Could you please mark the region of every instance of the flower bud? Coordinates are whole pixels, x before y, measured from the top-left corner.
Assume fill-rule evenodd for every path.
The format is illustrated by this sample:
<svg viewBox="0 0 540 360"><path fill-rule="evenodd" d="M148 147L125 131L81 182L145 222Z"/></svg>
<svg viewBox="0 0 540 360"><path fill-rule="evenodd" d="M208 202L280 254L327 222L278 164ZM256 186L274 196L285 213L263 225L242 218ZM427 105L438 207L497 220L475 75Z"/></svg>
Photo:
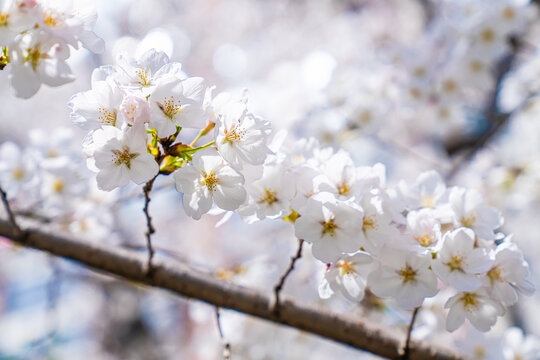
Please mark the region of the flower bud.
<svg viewBox="0 0 540 360"><path fill-rule="evenodd" d="M122 116L125 122L131 125L135 125L144 123L149 122L150 118L150 110L147 101L139 97L132 95L128 95L124 97L119 109Z"/></svg>

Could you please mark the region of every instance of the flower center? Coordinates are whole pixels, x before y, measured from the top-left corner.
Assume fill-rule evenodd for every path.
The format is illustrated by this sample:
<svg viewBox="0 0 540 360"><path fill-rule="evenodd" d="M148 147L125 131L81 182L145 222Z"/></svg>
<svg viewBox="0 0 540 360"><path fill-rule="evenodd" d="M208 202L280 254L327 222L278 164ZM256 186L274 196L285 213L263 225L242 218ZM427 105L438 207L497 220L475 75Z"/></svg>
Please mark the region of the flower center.
<svg viewBox="0 0 540 360"><path fill-rule="evenodd" d="M266 203L269 205L271 205L278 201L277 194L277 192L269 190L270 189L265 189L264 195L259 199L259 203Z"/></svg>
<svg viewBox="0 0 540 360"><path fill-rule="evenodd" d="M323 226L322 233L323 236L327 234L331 236L335 236L335 232L338 227L335 223L333 218L329 220L321 222L322 228Z"/></svg>
<svg viewBox="0 0 540 360"><path fill-rule="evenodd" d="M473 60L469 63L469 67L472 72L477 73L482 72L484 69L484 64L481 62L477 60Z"/></svg>
<svg viewBox="0 0 540 360"><path fill-rule="evenodd" d="M491 29L484 29L480 34L480 38L482 42L486 43L490 43L494 41L496 36L495 37L495 32Z"/></svg>
<svg viewBox="0 0 540 360"><path fill-rule="evenodd" d="M17 167L12 170L12 175L15 180L22 180L25 174L23 169L19 167Z"/></svg>
<svg viewBox="0 0 540 360"><path fill-rule="evenodd" d="M54 181L52 185L52 188L55 193L60 193L64 191L65 185L63 181L59 179L58 179Z"/></svg>
<svg viewBox="0 0 540 360"><path fill-rule="evenodd" d="M1 12L0 13L0 26L7 26L8 24L9 13Z"/></svg>
<svg viewBox="0 0 540 360"><path fill-rule="evenodd" d="M150 67L148 66L149 67L144 67L138 68L135 72L136 75L139 79L139 83L144 86L148 86L151 82L150 77Z"/></svg>
<svg viewBox="0 0 540 360"><path fill-rule="evenodd" d="M232 144L233 143L238 143L242 140L246 133L246 130L243 129L238 127L238 124L234 124L229 130L225 130L225 138L224 140Z"/></svg>
<svg viewBox="0 0 540 360"><path fill-rule="evenodd" d="M471 216L461 219L461 224L465 227L472 228L472 227L476 221L476 217L474 216Z"/></svg>
<svg viewBox="0 0 540 360"><path fill-rule="evenodd" d="M445 91L447 93L453 93L457 90L458 86L458 85L455 80L449 79L443 82L443 91Z"/></svg>
<svg viewBox="0 0 540 360"><path fill-rule="evenodd" d="M43 20L45 25L51 27L62 27L66 19L66 14L62 12L63 13L59 13L53 10L48 10L43 13Z"/></svg>
<svg viewBox="0 0 540 360"><path fill-rule="evenodd" d="M168 96L170 97L165 97L162 104L158 102L157 104L164 114L171 119L177 114L181 111L181 105L179 100L174 100L176 99L172 96Z"/></svg>
<svg viewBox="0 0 540 360"><path fill-rule="evenodd" d="M406 265L406 267L398 271L398 273L401 277L402 279L402 283L406 284L405 283L414 281L416 276L416 271L412 269L409 265Z"/></svg>
<svg viewBox="0 0 540 360"><path fill-rule="evenodd" d="M477 308L479 304L477 297L477 295L473 293L465 293L461 296L460 300L463 304L463 305L466 309L467 310L471 310L471 308Z"/></svg>
<svg viewBox="0 0 540 360"><path fill-rule="evenodd" d="M368 229L375 230L377 229L377 224L375 220L375 215L368 215L370 216L365 216L363 220L363 225L362 229L364 232L368 230Z"/></svg>
<svg viewBox="0 0 540 360"><path fill-rule="evenodd" d="M203 184L211 191L215 191L216 186L219 184L219 180L212 171L209 174L203 173L204 177Z"/></svg>
<svg viewBox="0 0 540 360"><path fill-rule="evenodd" d="M131 160L132 160L139 156L139 153L131 153L129 148L128 146L124 146L123 145L122 150L112 150L113 156L113 163L117 166L124 165L129 169L131 169Z"/></svg>
<svg viewBox="0 0 540 360"><path fill-rule="evenodd" d="M117 115L115 111L111 111L102 107L97 108L100 115L99 114L98 120L101 124L114 126L116 125L116 121Z"/></svg>
<svg viewBox="0 0 540 360"><path fill-rule="evenodd" d="M463 256L459 255L454 255L446 265L450 268L450 271L455 271L457 270L462 271L462 266L464 262Z"/></svg>
<svg viewBox="0 0 540 360"><path fill-rule="evenodd" d="M428 235L430 234L422 236L415 237L415 240L420 243L421 246L427 247L433 244L435 237L434 235Z"/></svg>
<svg viewBox="0 0 540 360"><path fill-rule="evenodd" d="M27 54L24 58L24 62L30 62L34 70L36 70L37 66L40 64L40 60L43 58L47 58L48 56L47 54L41 53L40 49L37 46L35 47L27 50Z"/></svg>
<svg viewBox="0 0 540 360"><path fill-rule="evenodd" d="M514 9L510 7L505 7L502 12L502 16L507 20L512 20L516 17L516 13Z"/></svg>
<svg viewBox="0 0 540 360"><path fill-rule="evenodd" d="M496 281L503 281L501 271L498 267L494 267L487 272L487 275L490 280L491 284L492 284Z"/></svg>
<svg viewBox="0 0 540 360"><path fill-rule="evenodd" d="M344 180L339 186L338 184L337 191L339 195L347 195L350 191L351 190L350 188Z"/></svg>
<svg viewBox="0 0 540 360"><path fill-rule="evenodd" d="M433 208L434 206L435 195L427 195L423 194L422 197L422 202L424 206L425 207L429 208Z"/></svg>
<svg viewBox="0 0 540 360"><path fill-rule="evenodd" d="M335 266L340 269L340 276L356 273L356 270L355 270L352 262L345 261L341 261Z"/></svg>

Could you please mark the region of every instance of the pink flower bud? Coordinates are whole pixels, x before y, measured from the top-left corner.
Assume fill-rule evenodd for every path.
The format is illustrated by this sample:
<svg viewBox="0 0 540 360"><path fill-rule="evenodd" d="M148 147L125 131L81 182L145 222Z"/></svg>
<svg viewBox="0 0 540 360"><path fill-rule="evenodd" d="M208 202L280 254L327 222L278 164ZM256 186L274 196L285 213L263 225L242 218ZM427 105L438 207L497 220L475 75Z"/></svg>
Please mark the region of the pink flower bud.
<svg viewBox="0 0 540 360"><path fill-rule="evenodd" d="M124 96L124 98L120 106L120 113L126 123L133 125L149 122L150 118L150 109L147 101L139 97L131 95Z"/></svg>

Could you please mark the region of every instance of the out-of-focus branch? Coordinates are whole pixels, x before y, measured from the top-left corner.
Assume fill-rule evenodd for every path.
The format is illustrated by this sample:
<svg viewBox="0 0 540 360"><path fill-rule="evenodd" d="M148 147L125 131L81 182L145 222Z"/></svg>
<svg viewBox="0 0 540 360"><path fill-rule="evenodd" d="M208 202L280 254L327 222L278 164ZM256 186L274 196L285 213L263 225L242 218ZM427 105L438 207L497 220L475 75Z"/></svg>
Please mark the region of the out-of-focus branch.
<svg viewBox="0 0 540 360"><path fill-rule="evenodd" d="M515 44L513 51L502 59L497 66L495 87L490 97L484 113L485 118L488 120L488 127L486 131L479 136L451 144L447 145L447 152L451 155L464 151L464 155L457 161L453 165L446 175L446 181L451 180L462 168L468 162L493 138L502 130L510 117L512 113L502 113L498 112L497 99L502 86L502 82L505 76L510 70L515 59L518 48Z"/></svg>
<svg viewBox="0 0 540 360"><path fill-rule="evenodd" d="M393 329L387 328L349 314L337 314L315 306L305 304L292 299L284 298L280 300L280 310L277 314L271 309L272 296L225 281L213 277L184 265L163 261L154 260L151 278L145 272L146 258L143 254L101 243L85 241L67 236L61 236L30 228L24 229L24 237L12 227L9 221L0 220L0 235L13 240L24 246L41 250L59 256L74 260L97 271L155 287L169 290L179 295L200 300L222 308L233 309L243 313L302 330L385 357L393 359L399 359L406 337ZM464 359L460 355L450 350L439 348L423 342L411 341L409 356L410 360L432 359L451 360Z"/></svg>
<svg viewBox="0 0 540 360"><path fill-rule="evenodd" d="M22 232L15 219L15 216L13 211L7 198L7 194L4 189L0 186L0 198L3 204L5 210L7 214L9 222L13 230L16 234L18 236L20 236Z"/></svg>

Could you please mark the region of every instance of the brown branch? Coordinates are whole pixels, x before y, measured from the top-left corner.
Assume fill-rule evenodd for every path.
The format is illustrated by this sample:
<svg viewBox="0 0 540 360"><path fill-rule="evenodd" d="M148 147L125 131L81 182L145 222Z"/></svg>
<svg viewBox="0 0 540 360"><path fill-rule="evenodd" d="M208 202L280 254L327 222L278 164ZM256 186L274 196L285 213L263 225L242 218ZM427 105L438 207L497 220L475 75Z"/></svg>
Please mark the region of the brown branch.
<svg viewBox="0 0 540 360"><path fill-rule="evenodd" d="M294 257L292 257L288 267L286 271L282 274L277 284L274 288L274 301L271 305L271 307L275 312L279 312L280 302L280 294L285 282L287 278L294 268L296 261L301 258L304 241L303 239L298 239L298 246L297 251Z"/></svg>
<svg viewBox="0 0 540 360"><path fill-rule="evenodd" d="M411 351L411 338L412 332L417 315L421 307L417 307L413 310L410 322L408 326L406 339L402 359L405 360L409 360L409 355Z"/></svg>
<svg viewBox="0 0 540 360"><path fill-rule="evenodd" d="M56 235L35 229L28 228L23 237L5 220L0 220L0 235L18 242L24 246L35 248L52 254L74 260L99 272L123 278L128 280L171 291L179 295L200 300L218 307L231 309L270 321L302 330L388 358L398 359L404 342L403 334L398 333L394 330L355 316L350 314L338 314L316 306L306 304L292 299L284 298L280 300L280 314L276 315L269 306L273 300L272 296L226 281L217 279L210 275L180 264L161 260L153 262L153 277L148 277L144 271L145 257L138 252L115 247L109 244L85 241L67 236ZM465 359L462 356L452 351L422 342L412 341L409 360L427 360L432 359L449 360Z"/></svg>
<svg viewBox="0 0 540 360"><path fill-rule="evenodd" d="M151 236L155 233L155 229L152 224L152 219L149 212L150 194L154 181L156 177L147 182L143 188L143 191L145 199L145 204L143 210L146 218L147 226L147 230L145 234L146 238L146 244L148 252L147 257L147 261L144 269L147 276L151 276L153 271L152 264L152 260L155 252L153 248L151 240Z"/></svg>
<svg viewBox="0 0 540 360"><path fill-rule="evenodd" d="M11 226L17 234L19 237L22 232L16 221L14 213L11 208L9 201L7 198L7 194L1 186L0 187L0 197L3 204L6 212L8 216L8 219Z"/></svg>
<svg viewBox="0 0 540 360"><path fill-rule="evenodd" d="M215 315L218 331L223 348L223 360L231 360L231 348L230 343L226 341L223 332L221 324L220 308L219 307L215 307Z"/></svg>

